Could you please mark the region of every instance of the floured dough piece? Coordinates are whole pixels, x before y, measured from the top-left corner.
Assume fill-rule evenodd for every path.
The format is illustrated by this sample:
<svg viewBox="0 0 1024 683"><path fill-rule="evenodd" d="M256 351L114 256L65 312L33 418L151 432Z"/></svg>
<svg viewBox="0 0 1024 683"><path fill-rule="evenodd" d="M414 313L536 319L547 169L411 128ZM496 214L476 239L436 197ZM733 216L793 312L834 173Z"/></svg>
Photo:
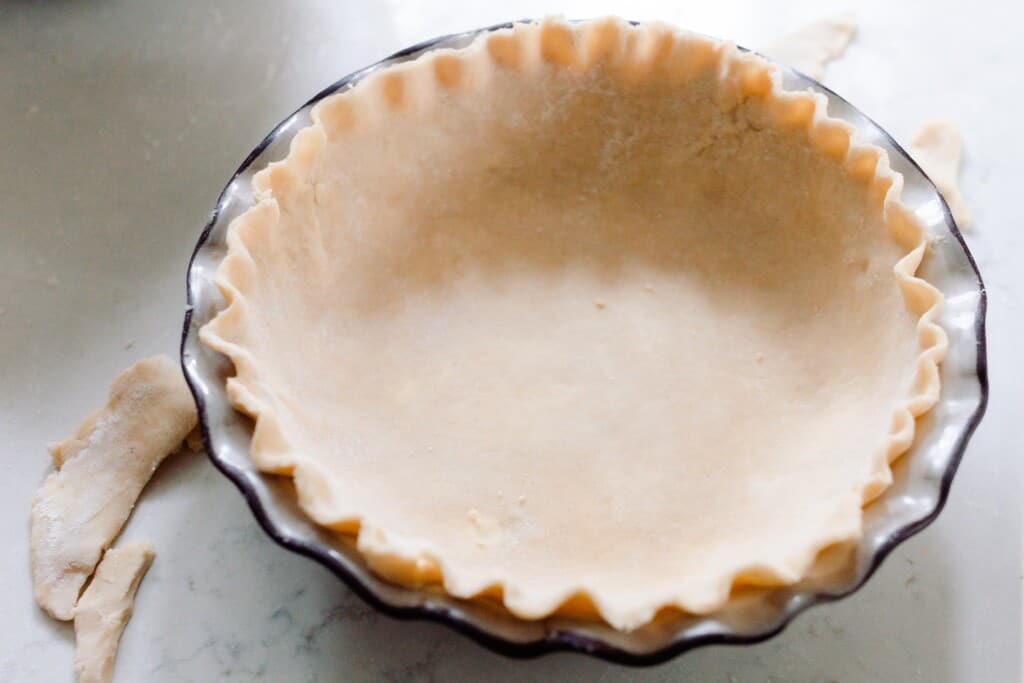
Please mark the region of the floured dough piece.
<svg viewBox="0 0 1024 683"><path fill-rule="evenodd" d="M102 554L119 533L141 491L163 458L178 449L197 421L194 403L178 366L165 355L141 360L114 380L106 406L85 420L72 437L51 447L52 458L59 471L50 475L36 494L32 505L30 549L35 596L39 605L56 619L70 620L80 592Z"/></svg>
<svg viewBox="0 0 1024 683"><path fill-rule="evenodd" d="M841 56L852 39L856 30L856 24L851 15L823 19L807 25L777 41L760 52L775 60L788 65L816 80L821 80L824 76L826 64Z"/></svg>
<svg viewBox="0 0 1024 683"><path fill-rule="evenodd" d="M132 613L134 595L154 556L152 546L147 542L133 541L105 552L92 581L79 600L74 610L74 623L76 638L75 672L78 683L105 683L111 680L119 641L123 631Z"/></svg>
<svg viewBox="0 0 1024 683"><path fill-rule="evenodd" d="M911 148L913 157L919 163L935 184L945 199L959 228L964 229L970 226L970 214L960 192L958 181L959 171L962 155L962 137L955 125L947 121L933 121L924 125L914 137Z"/></svg>

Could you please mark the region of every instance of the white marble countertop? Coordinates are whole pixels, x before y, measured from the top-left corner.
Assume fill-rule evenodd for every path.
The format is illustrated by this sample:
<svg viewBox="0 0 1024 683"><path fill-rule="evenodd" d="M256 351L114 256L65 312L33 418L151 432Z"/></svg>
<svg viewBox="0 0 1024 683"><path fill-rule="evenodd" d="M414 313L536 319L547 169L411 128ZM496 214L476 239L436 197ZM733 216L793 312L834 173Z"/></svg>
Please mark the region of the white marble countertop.
<svg viewBox="0 0 1024 683"><path fill-rule="evenodd" d="M43 445L66 434L102 400L112 376L142 355L176 352L184 301L184 270L194 241L230 172L273 125L322 86L391 52L431 36L552 11L579 18L613 11L635 19L658 18L755 47L802 23L847 6L803 0L791 2L471 2L153 2L0 2L0 443L4 449L0 502L6 551L0 558L0 681L71 681L73 638L70 627L50 621L32 602L27 559L28 502L50 464ZM915 3L872 0L857 10L861 31L844 59L831 68L825 81L905 142L926 118L948 117L962 126L967 144L964 190L977 224L968 237L990 289L990 410L967 453L947 508L935 525L899 549L862 591L841 603L811 610L779 637L758 646L706 648L651 670L627 669L569 654L522 662L506 660L437 625L394 621L374 613L324 569L269 542L236 491L200 454L176 455L157 473L123 536L153 541L158 556L138 595L136 611L122 642L116 681L536 680L540 679L836 682L1021 682L1021 486L1022 323L1021 164L1024 148L1016 119L1021 107L1019 27L1024 21L1024 4L995 1Z"/></svg>

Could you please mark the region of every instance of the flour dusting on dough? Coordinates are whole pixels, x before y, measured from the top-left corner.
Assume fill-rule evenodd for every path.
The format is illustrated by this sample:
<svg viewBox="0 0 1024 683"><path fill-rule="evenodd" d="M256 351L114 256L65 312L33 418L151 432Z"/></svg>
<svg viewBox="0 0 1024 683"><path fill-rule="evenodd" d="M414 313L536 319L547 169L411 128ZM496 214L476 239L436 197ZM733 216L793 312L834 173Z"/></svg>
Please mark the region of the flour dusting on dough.
<svg viewBox="0 0 1024 683"><path fill-rule="evenodd" d="M45 480L32 502L30 550L34 591L37 603L55 619L70 620L81 590L105 550L116 537L131 512L138 497L160 462L177 449L198 421L193 400L178 365L165 355L141 361L114 379L106 406L86 419L69 439L49 447L55 468L60 468Z"/></svg>
<svg viewBox="0 0 1024 683"><path fill-rule="evenodd" d="M761 50L762 53L774 60L788 65L816 80L823 80L826 64L841 56L852 39L856 30L856 24L852 15L844 15L836 17L822 19L804 26L796 31L785 36L771 45Z"/></svg>
<svg viewBox="0 0 1024 683"><path fill-rule="evenodd" d="M958 181L962 154L962 137L955 125L947 121L933 121L924 125L914 137L911 148L912 155L935 184L945 199L959 228L964 229L969 228L971 220L970 214L961 194Z"/></svg>

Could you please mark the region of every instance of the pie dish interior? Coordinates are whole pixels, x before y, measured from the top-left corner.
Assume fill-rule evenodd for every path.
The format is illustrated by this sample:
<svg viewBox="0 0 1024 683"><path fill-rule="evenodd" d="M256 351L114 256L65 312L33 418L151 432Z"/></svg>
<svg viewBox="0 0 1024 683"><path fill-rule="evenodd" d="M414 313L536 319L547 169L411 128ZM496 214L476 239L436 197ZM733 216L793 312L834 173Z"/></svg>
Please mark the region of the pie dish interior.
<svg viewBox="0 0 1024 683"><path fill-rule="evenodd" d="M520 618L540 618L557 610L598 615L617 629L635 629L668 607L704 614L721 606L738 585L787 585L803 577L821 550L859 535L862 507L890 483L889 462L910 447L917 417L935 404L945 335L934 322L942 296L914 274L926 247L924 229L897 201L901 182L880 149L851 140L851 126L827 117L820 95L782 92L773 66L724 43L663 27L605 20L572 25L550 21L488 34L461 51L441 50L369 77L352 90L320 102L286 159L256 176L256 205L232 224L217 281L229 305L200 332L205 343L230 357L238 374L228 382L232 403L257 420L250 455L261 470L293 475L303 508L316 522L353 536L373 570L401 584L438 585L453 596L494 598Z"/></svg>

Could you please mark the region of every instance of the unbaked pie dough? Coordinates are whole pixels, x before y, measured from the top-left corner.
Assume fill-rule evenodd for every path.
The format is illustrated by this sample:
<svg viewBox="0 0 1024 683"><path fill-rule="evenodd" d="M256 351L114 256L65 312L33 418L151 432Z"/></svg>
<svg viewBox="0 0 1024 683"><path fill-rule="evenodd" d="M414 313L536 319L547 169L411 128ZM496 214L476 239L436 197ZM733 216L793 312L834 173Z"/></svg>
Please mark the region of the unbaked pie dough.
<svg viewBox="0 0 1024 683"><path fill-rule="evenodd" d="M860 535L862 507L890 484L889 463L910 447L918 417L937 401L945 334L935 323L942 295L914 274L927 249L923 226L898 202L901 182L881 149L851 140L852 126L827 117L822 95L782 91L774 66L733 46L657 24L630 26L616 19L570 24L551 20L488 33L463 50L440 50L380 72L315 106L312 125L296 135L289 156L255 177L256 204L228 228L228 252L216 276L228 306L200 332L203 342L233 359L237 375L227 381L232 403L256 420L250 456L262 471L293 475L301 505L313 520L352 537L372 568L395 583L438 586L455 597L495 599L520 618L537 619L559 610L592 613L619 629L637 628L668 607L704 614L722 606L736 585L786 585L800 580L822 549Z"/></svg>
<svg viewBox="0 0 1024 683"><path fill-rule="evenodd" d="M76 640L75 670L77 683L108 683L112 680L117 651L121 636L132 614L135 594L154 557L153 547L145 541L132 541L106 551L91 581L79 599L74 610L74 624Z"/></svg>
<svg viewBox="0 0 1024 683"><path fill-rule="evenodd" d="M852 39L856 31L856 23L851 14L818 20L806 25L778 40L766 48L762 52L771 58L794 68L813 79L822 81L827 64L841 56Z"/></svg>
<svg viewBox="0 0 1024 683"><path fill-rule="evenodd" d="M955 125L947 121L933 121L923 125L912 140L911 151L914 157L933 181L947 202L954 219L960 229L970 228L971 219L970 214L959 187L959 173L961 162L963 144L961 134Z"/></svg>
<svg viewBox="0 0 1024 683"><path fill-rule="evenodd" d="M177 450L197 422L196 407L178 365L166 356L155 356L140 361L114 379L106 405L84 421L70 438L49 447L57 471L49 475L32 500L30 550L34 593L37 603L56 620L72 620L77 599L105 550L116 539L150 477L166 456Z"/></svg>

